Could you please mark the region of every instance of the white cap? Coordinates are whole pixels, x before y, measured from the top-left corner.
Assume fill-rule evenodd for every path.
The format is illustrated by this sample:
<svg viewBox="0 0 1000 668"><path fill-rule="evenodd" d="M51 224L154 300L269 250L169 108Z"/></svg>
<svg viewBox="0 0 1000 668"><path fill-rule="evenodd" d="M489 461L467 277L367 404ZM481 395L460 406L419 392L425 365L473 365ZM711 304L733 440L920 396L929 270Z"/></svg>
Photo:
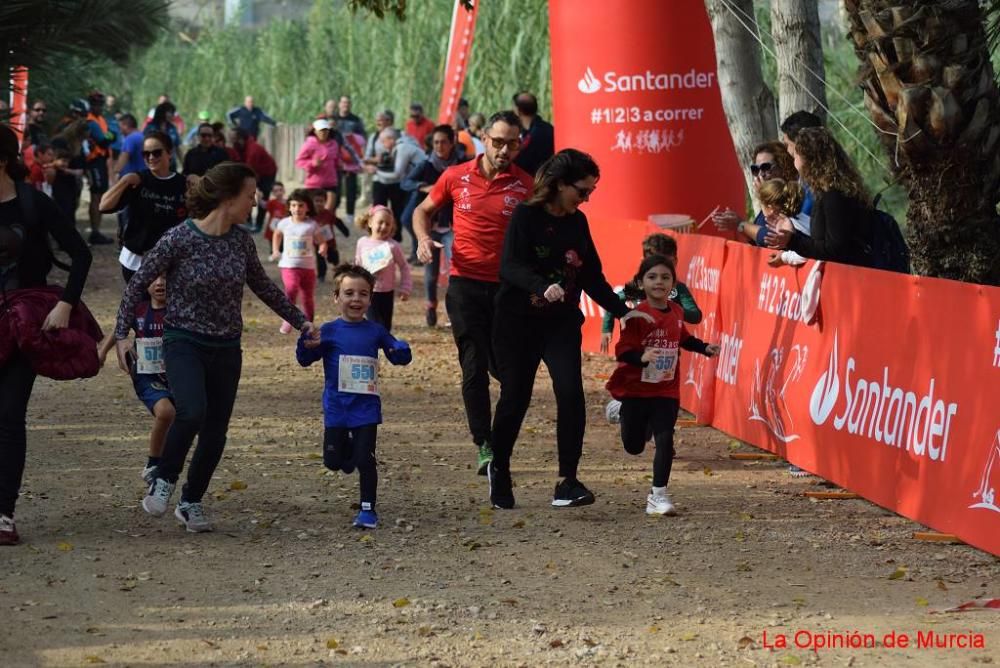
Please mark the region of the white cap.
<svg viewBox="0 0 1000 668"><path fill-rule="evenodd" d="M329 121L325 119L318 119L312 122L313 129L317 131L322 130L331 130L331 125Z"/></svg>

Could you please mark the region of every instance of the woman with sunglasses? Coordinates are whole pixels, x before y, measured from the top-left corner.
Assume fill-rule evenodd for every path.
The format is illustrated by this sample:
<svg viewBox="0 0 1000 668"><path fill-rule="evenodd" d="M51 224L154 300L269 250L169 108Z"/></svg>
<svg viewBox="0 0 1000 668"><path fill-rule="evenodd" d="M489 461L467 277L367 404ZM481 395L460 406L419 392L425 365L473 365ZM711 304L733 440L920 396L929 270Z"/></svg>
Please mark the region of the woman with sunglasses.
<svg viewBox="0 0 1000 668"><path fill-rule="evenodd" d="M551 377L557 405L557 439L560 482L556 485L552 505L560 508L593 504L594 496L576 476L582 451L586 413L581 366L582 325L585 319L578 306L582 290L607 311L621 318L630 310L608 284L584 214L578 209L594 191L601 172L591 156L573 149L564 149L542 164L537 173L532 195L515 209L504 242L494 320L493 343L501 387L492 430L493 461L488 468L492 506L507 509L514 507L510 466L512 450L531 399L538 364L544 360Z"/></svg>
<svg viewBox="0 0 1000 668"><path fill-rule="evenodd" d="M798 175L792 157L781 142L768 142L759 145L752 151L752 161L748 168L752 177L755 190L764 182L770 179L778 178L788 181L797 181ZM744 222L736 212L727 209L714 215L713 220L719 230L727 231L736 230L753 244L763 246L768 227L763 212L758 212L753 222Z"/></svg>
<svg viewBox="0 0 1000 668"><path fill-rule="evenodd" d="M121 178L101 199L100 209L103 214L127 209L127 220L121 240L122 247L119 259L124 277L127 283L142 264L143 257L169 229L183 221L187 216L185 201L187 183L185 177L171 170L173 143L170 137L164 133L154 130L146 133L143 141L142 156L147 168L137 173L131 173Z"/></svg>

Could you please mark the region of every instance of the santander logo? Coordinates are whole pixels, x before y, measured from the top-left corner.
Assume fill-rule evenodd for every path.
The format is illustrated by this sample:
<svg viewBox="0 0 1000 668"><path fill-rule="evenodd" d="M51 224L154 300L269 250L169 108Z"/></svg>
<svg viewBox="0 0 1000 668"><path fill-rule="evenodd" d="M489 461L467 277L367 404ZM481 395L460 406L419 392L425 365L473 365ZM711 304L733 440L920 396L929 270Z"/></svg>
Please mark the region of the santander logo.
<svg viewBox="0 0 1000 668"><path fill-rule="evenodd" d="M591 94L600 90L602 86L600 82L589 67L588 67L583 77L578 81L578 89L585 94Z"/></svg>
<svg viewBox="0 0 1000 668"><path fill-rule="evenodd" d="M814 423L818 425L823 425L829 417L833 410L840 391L840 379L837 371L838 363L838 336L835 332L834 342L830 356L828 369L823 372L812 393L810 401L810 415Z"/></svg>
<svg viewBox="0 0 1000 668"><path fill-rule="evenodd" d="M880 376L865 377L859 372L857 361L853 356L846 356L842 393L839 372L838 338L836 334L827 370L822 373L811 395L809 410L812 421L822 427L833 414L832 429L872 442L910 452L913 456L926 458L935 462L946 461L952 426L959 409L958 403L941 398L942 390L935 377L928 378L926 388L914 389L894 385L889 367L883 366ZM838 403L843 406L840 415L834 415Z"/></svg>

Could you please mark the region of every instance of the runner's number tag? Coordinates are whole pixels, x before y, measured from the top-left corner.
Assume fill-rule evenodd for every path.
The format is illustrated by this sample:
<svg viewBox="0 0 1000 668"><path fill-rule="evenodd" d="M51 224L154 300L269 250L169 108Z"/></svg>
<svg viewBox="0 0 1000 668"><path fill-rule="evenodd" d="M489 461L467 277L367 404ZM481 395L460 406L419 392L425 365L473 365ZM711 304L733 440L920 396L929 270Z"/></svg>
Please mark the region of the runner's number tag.
<svg viewBox="0 0 1000 668"><path fill-rule="evenodd" d="M137 356L136 369L136 374L161 374L165 372L164 354L163 341L162 337L152 337L148 338L136 338L136 352Z"/></svg>
<svg viewBox="0 0 1000 668"><path fill-rule="evenodd" d="M287 236L284 241L284 252L290 258L306 258L311 257L311 246L308 237L303 236Z"/></svg>
<svg viewBox="0 0 1000 668"><path fill-rule="evenodd" d="M362 254L362 264L365 269L374 274L388 266L393 260L391 245L387 242L383 242L368 250Z"/></svg>
<svg viewBox="0 0 1000 668"><path fill-rule="evenodd" d="M644 367L641 378L643 382L654 383L672 381L675 376L678 354L678 348L654 348L653 351L655 355L654 359Z"/></svg>
<svg viewBox="0 0 1000 668"><path fill-rule="evenodd" d="M379 395L377 374L378 362L377 358L364 356L346 355L340 355L339 367L338 388L340 392L374 395Z"/></svg>

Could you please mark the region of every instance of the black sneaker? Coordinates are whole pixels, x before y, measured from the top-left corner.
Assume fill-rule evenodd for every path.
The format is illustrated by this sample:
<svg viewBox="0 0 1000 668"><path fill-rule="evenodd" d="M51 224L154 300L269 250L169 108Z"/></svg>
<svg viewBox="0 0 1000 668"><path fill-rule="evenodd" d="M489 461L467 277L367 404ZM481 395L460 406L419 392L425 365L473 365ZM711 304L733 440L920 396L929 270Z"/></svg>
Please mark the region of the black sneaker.
<svg viewBox="0 0 1000 668"><path fill-rule="evenodd" d="M593 493L587 488L579 480L567 478L557 484L553 496L552 505L556 507L575 507L593 504L595 500Z"/></svg>
<svg viewBox="0 0 1000 668"><path fill-rule="evenodd" d="M436 308L428 307L426 309L426 325L431 328L436 327L438 319Z"/></svg>
<svg viewBox="0 0 1000 668"><path fill-rule="evenodd" d="M512 490L512 481L509 469L507 470L501 470L495 467L495 464L491 461L487 467L487 475L490 487L490 500L493 507L499 509L513 509L515 504L515 499Z"/></svg>
<svg viewBox="0 0 1000 668"><path fill-rule="evenodd" d="M94 231L89 234L88 241L90 245L108 245L114 243L112 239L104 235L99 232Z"/></svg>

